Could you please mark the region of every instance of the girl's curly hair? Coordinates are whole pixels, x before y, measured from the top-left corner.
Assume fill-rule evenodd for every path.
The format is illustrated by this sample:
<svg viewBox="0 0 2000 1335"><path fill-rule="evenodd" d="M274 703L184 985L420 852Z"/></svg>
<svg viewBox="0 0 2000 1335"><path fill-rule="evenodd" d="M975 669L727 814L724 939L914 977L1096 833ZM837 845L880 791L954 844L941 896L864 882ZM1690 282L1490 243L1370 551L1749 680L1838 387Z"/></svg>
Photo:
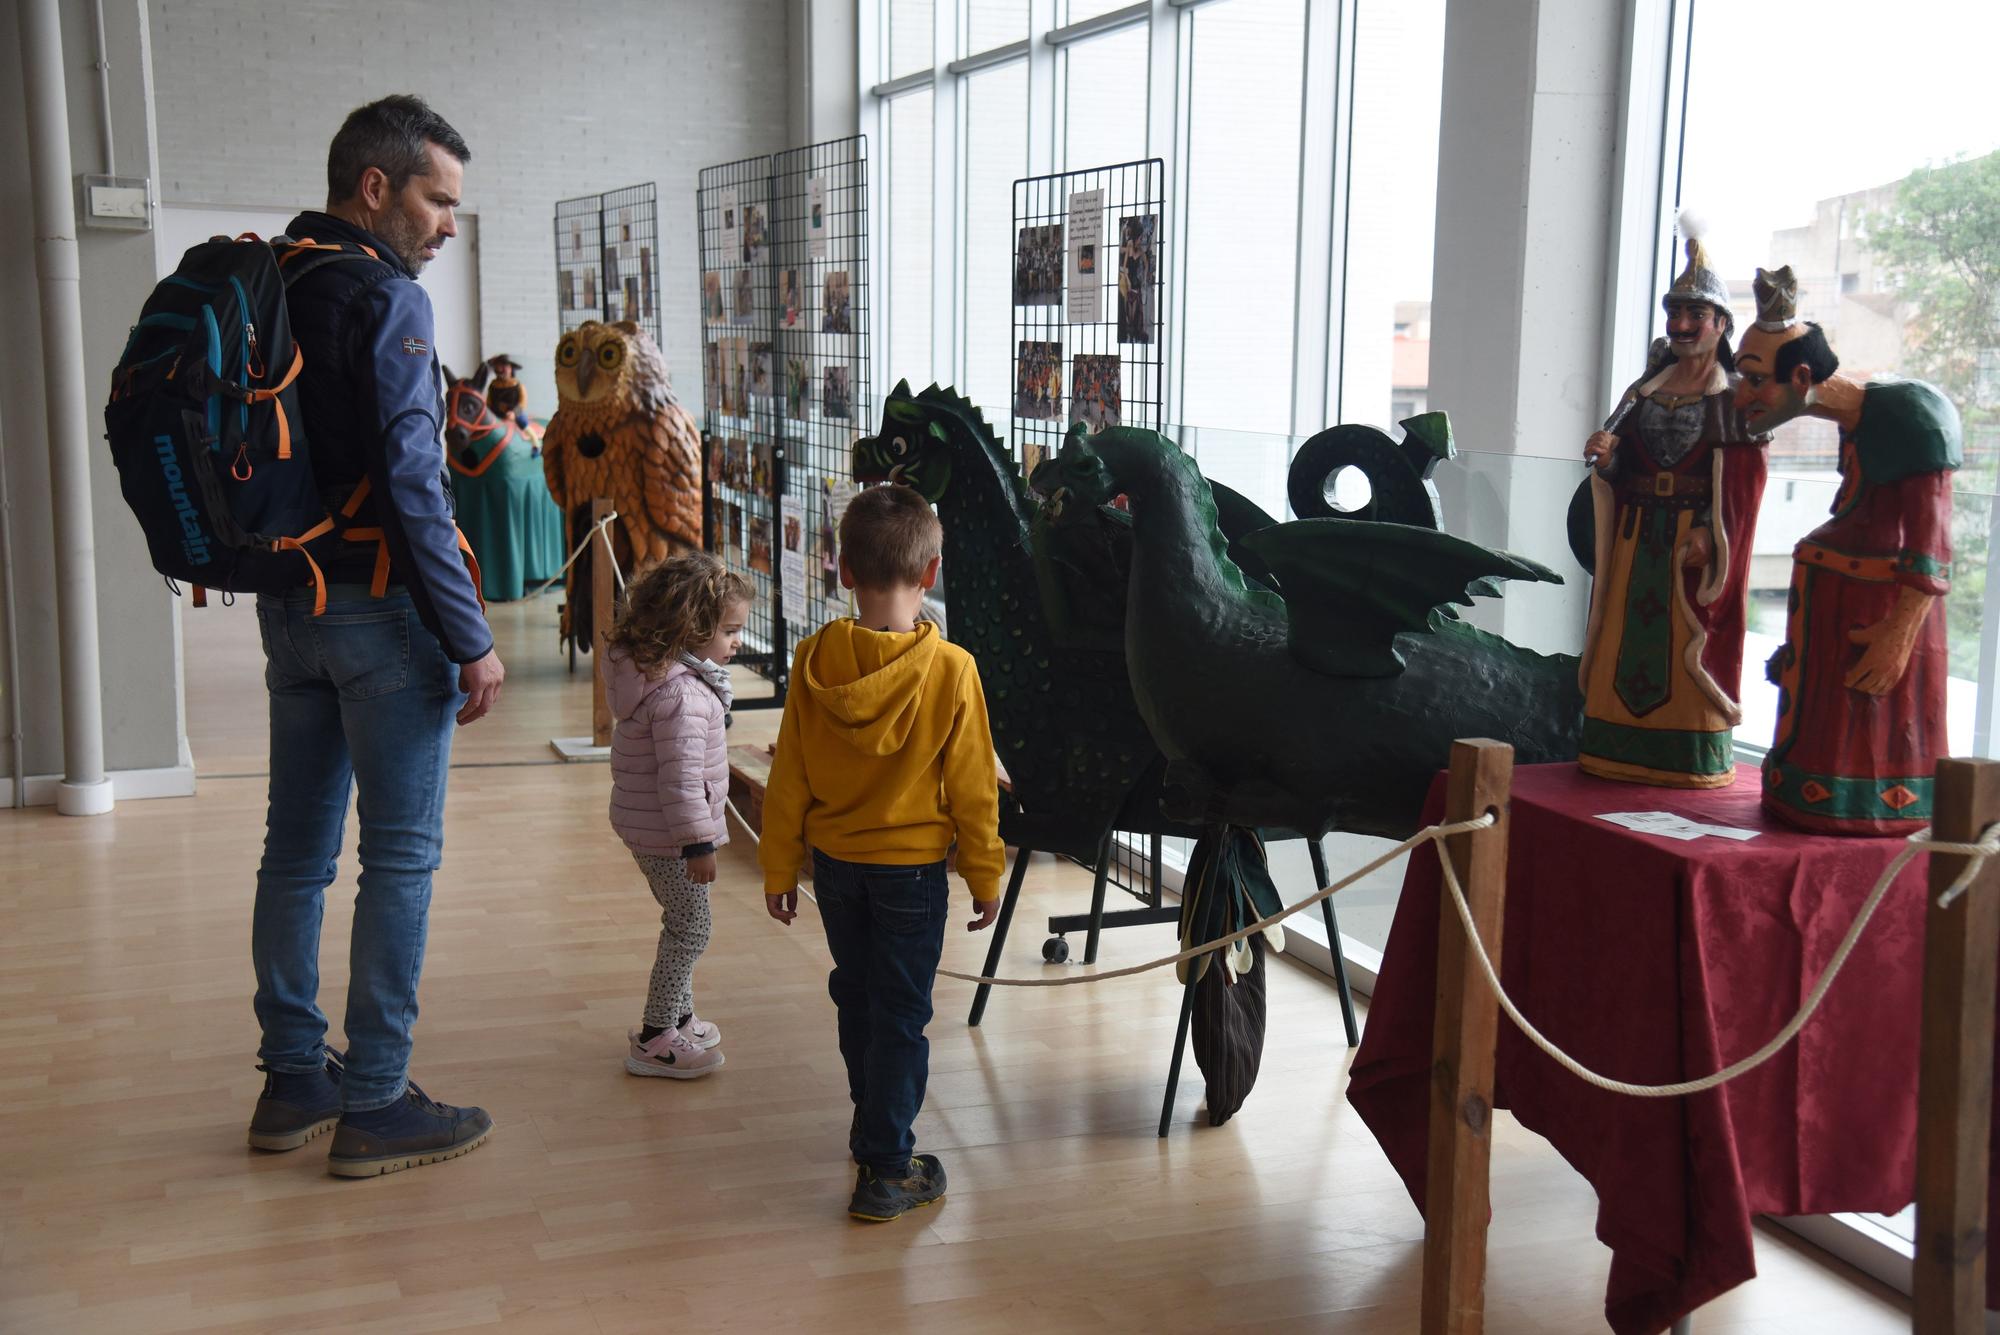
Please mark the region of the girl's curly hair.
<svg viewBox="0 0 2000 1335"><path fill-rule="evenodd" d="M715 557L702 551L684 551L641 571L628 587L625 602L610 631L609 646L626 652L641 671L650 675L676 659L679 654L711 640L732 605L751 602L755 593L745 578L729 570Z"/></svg>

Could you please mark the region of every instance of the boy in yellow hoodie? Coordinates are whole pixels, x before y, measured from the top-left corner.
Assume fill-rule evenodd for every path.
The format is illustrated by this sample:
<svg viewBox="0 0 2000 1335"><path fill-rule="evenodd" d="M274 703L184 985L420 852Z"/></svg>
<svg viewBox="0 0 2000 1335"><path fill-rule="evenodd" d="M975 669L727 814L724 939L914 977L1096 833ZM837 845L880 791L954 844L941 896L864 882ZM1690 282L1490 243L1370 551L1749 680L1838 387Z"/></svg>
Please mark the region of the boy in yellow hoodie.
<svg viewBox="0 0 2000 1335"><path fill-rule="evenodd" d="M924 594L938 579L942 536L939 521L918 492L894 485L866 490L852 500L840 525L840 576L855 593L856 618L832 622L799 645L766 794L761 851L768 913L786 926L796 917L798 874L810 847L816 896L834 964L829 981L853 1105L849 1145L859 1169L849 1214L881 1222L944 1196L945 1172L935 1155L915 1154L911 1125L924 1100L928 1062L927 1025L948 912L945 856L956 839L958 871L971 890L977 915L967 929L985 929L997 914L1004 850L998 836L998 771L974 659L917 618Z"/></svg>

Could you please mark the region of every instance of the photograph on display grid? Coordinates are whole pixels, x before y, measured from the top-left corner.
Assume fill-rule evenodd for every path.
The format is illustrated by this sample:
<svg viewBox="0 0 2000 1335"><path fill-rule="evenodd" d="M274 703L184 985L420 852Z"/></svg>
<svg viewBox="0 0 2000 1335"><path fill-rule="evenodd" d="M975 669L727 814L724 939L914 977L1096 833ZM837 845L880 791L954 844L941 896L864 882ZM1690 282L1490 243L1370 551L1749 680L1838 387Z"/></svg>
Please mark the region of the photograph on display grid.
<svg viewBox="0 0 2000 1335"><path fill-rule="evenodd" d="M569 237L570 241L570 256L573 261L581 261L583 254L583 232L581 220L573 218L570 223Z"/></svg>
<svg viewBox="0 0 2000 1335"><path fill-rule="evenodd" d="M624 302L622 320L636 323L640 317L640 289L638 276L627 276L624 280Z"/></svg>
<svg viewBox="0 0 2000 1335"><path fill-rule="evenodd" d="M1083 422L1096 429L1119 424L1121 404L1120 359L1117 355L1076 355L1072 364L1071 405L1069 419L1071 423Z"/></svg>
<svg viewBox="0 0 2000 1335"><path fill-rule="evenodd" d="M749 350L751 362L750 385L751 393L764 398L774 397L777 392L774 375L772 346L768 343L751 343Z"/></svg>
<svg viewBox="0 0 2000 1335"><path fill-rule="evenodd" d="M817 552L821 573L821 595L825 600L837 597L839 586L837 551L837 536L831 513L830 504L823 503L820 509L820 522L817 537Z"/></svg>
<svg viewBox="0 0 2000 1335"><path fill-rule="evenodd" d="M712 552L719 553L723 552L726 539L726 503L719 499L711 498L707 508L708 524L707 541Z"/></svg>
<svg viewBox="0 0 2000 1335"><path fill-rule="evenodd" d="M833 419L851 419L850 381L848 367L836 365L825 367L821 405L823 417Z"/></svg>
<svg viewBox="0 0 2000 1335"><path fill-rule="evenodd" d="M741 505L731 502L728 507L729 523L728 550L740 563L744 549L744 517Z"/></svg>
<svg viewBox="0 0 2000 1335"><path fill-rule="evenodd" d="M704 402L720 412L721 406L720 394L722 383L720 354L721 350L718 343L712 341L704 345L703 358L703 378Z"/></svg>
<svg viewBox="0 0 2000 1335"><path fill-rule="evenodd" d="M784 516L782 537L783 547L786 552L803 554L803 520L797 513L791 513Z"/></svg>
<svg viewBox="0 0 2000 1335"><path fill-rule="evenodd" d="M629 206L619 211L620 242L629 242L633 241L633 211Z"/></svg>
<svg viewBox="0 0 2000 1335"><path fill-rule="evenodd" d="M1155 341L1158 259L1158 214L1121 218L1120 223L1119 287L1118 302L1118 338L1121 343L1150 344Z"/></svg>
<svg viewBox="0 0 2000 1335"><path fill-rule="evenodd" d="M596 270L585 268L582 274L582 296L581 309L594 310L598 307Z"/></svg>
<svg viewBox="0 0 2000 1335"><path fill-rule="evenodd" d="M725 475L727 485L740 490L747 490L750 479L750 451L748 441L741 437L729 437L726 448Z"/></svg>
<svg viewBox="0 0 2000 1335"><path fill-rule="evenodd" d="M1058 341L1024 341L1018 344L1017 379L1015 398L1015 415L1023 418L1053 421L1059 417L1062 394L1062 345Z"/></svg>
<svg viewBox="0 0 2000 1335"><path fill-rule="evenodd" d="M779 300L782 325L786 328L798 328L801 317L801 294L799 270L788 267L780 272Z"/></svg>
<svg viewBox="0 0 2000 1335"><path fill-rule="evenodd" d="M826 274L823 280L823 308L822 333L848 334L852 332L849 275L846 270L836 270Z"/></svg>
<svg viewBox="0 0 2000 1335"><path fill-rule="evenodd" d="M736 270L733 282L733 318L736 323L750 322L755 316L755 297L754 276L750 268Z"/></svg>
<svg viewBox="0 0 2000 1335"><path fill-rule="evenodd" d="M752 445L751 460L750 489L764 495L774 495L775 483L775 445L767 440L758 440Z"/></svg>
<svg viewBox="0 0 2000 1335"><path fill-rule="evenodd" d="M651 249L643 246L640 250L640 279L643 317L649 318L653 317L654 287L652 276Z"/></svg>
<svg viewBox="0 0 2000 1335"><path fill-rule="evenodd" d="M1021 305L1053 305L1061 303L1064 256L1062 224L1023 227L1019 233L1014 280L1014 303Z"/></svg>
<svg viewBox="0 0 2000 1335"><path fill-rule="evenodd" d="M788 357L785 362L785 381L786 415L793 418L803 418L812 397L812 377L809 363L806 358Z"/></svg>
<svg viewBox="0 0 2000 1335"><path fill-rule="evenodd" d="M559 299L562 311L568 311L575 309L576 286L574 272L564 268L559 275Z"/></svg>
<svg viewBox="0 0 2000 1335"><path fill-rule="evenodd" d="M723 438L712 434L707 439L707 476L711 482L722 483L726 481L726 447Z"/></svg>
<svg viewBox="0 0 2000 1335"><path fill-rule="evenodd" d="M742 205L742 234L741 257L745 263L753 265L764 263L767 255L767 235L764 205L746 203Z"/></svg>
<svg viewBox="0 0 2000 1335"><path fill-rule="evenodd" d="M607 294L616 293L621 289L621 275L618 251L614 247L606 246L603 252L602 266L604 278L604 283Z"/></svg>
<svg viewBox="0 0 2000 1335"><path fill-rule="evenodd" d="M723 323L728 320L724 300L722 275L715 271L706 271L703 276L703 309L704 319L710 323Z"/></svg>
<svg viewBox="0 0 2000 1335"><path fill-rule="evenodd" d="M773 556L771 522L766 516L751 515L748 521L748 546L747 563L750 570L770 575L773 569Z"/></svg>

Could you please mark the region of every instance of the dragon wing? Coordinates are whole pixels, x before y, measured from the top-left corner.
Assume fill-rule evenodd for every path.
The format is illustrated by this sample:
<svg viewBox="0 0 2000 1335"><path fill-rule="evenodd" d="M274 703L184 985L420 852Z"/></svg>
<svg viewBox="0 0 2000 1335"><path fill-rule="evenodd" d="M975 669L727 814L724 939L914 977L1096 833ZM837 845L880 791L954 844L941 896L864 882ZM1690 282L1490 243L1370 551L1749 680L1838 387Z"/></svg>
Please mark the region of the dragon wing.
<svg viewBox="0 0 2000 1335"><path fill-rule="evenodd" d="M1379 677L1400 674L1405 662L1393 645L1397 633L1432 631L1435 618L1453 603L1469 604L1474 596L1497 596L1499 579L1562 582L1561 576L1536 562L1422 527L1378 522L1323 518L1283 523L1241 536L1235 543L1274 572L1285 599L1292 655L1315 671L1335 677Z"/></svg>

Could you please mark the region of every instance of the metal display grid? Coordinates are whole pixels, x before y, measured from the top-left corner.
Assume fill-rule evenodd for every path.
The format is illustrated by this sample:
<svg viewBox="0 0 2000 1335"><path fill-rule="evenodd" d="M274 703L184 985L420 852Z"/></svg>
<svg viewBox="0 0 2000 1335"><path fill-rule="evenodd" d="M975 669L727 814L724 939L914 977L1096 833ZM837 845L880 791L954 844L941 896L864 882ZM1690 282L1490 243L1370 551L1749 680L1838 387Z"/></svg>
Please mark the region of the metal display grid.
<svg viewBox="0 0 2000 1335"><path fill-rule="evenodd" d="M660 255L656 185L650 183L557 202L555 216L556 274L560 332L565 334L586 322L630 320L645 329L658 345L662 337L659 295Z"/></svg>
<svg viewBox="0 0 2000 1335"><path fill-rule="evenodd" d="M739 661L775 684L770 704L783 704L793 641L846 609L845 594L832 577L833 491L850 477L852 442L872 426L866 142L858 136L713 166L700 172L697 193L704 387L705 509L709 549L752 582L757 594ZM807 596L788 605L780 573L787 537L782 497L796 506Z"/></svg>
<svg viewBox="0 0 2000 1335"><path fill-rule="evenodd" d="M1014 183L1013 321L1010 354L1013 369L1010 437L1026 471L1057 450L1073 420L1163 429L1166 396L1164 339L1169 326L1164 278L1167 216L1162 159L1150 159L1021 179ZM1094 318L1070 320L1070 268L1077 242L1095 247L1090 259L1100 280ZM1075 237L1070 217L1072 197L1090 191L1102 191L1101 228L1097 237ZM1118 402L1078 393L1079 384L1107 371ZM1116 358L1113 368L1087 359Z"/></svg>

